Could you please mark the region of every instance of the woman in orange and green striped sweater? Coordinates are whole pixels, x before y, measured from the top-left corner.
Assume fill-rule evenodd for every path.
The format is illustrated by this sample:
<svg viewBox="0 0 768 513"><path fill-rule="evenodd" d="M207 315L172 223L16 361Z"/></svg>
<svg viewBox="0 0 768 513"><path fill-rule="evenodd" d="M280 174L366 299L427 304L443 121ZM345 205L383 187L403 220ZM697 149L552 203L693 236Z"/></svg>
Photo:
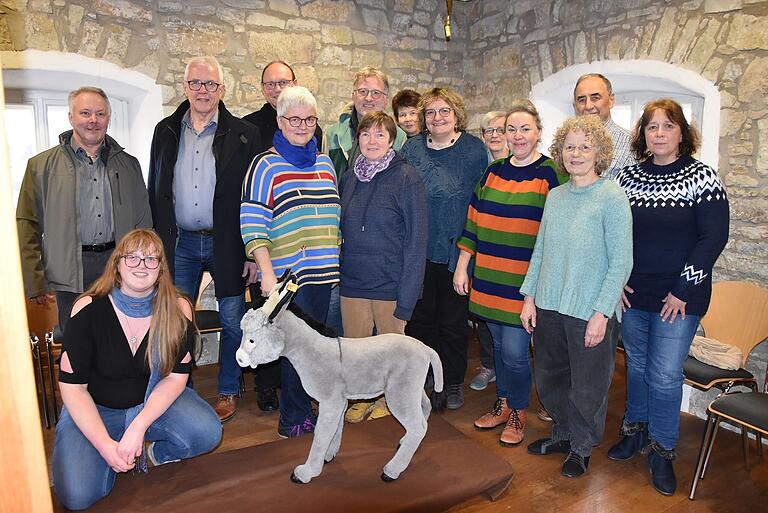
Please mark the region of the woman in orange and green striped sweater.
<svg viewBox="0 0 768 513"><path fill-rule="evenodd" d="M512 156L493 162L488 168L475 189L468 211L465 229L458 243L461 253L454 276L454 287L458 294L470 294L469 311L487 322L492 335L498 400L490 411L475 421L475 427L480 430L491 429L506 424L500 438L501 445L518 445L524 438L525 410L529 404L531 388L531 372L528 350L530 335L522 328L520 318L523 302L519 290L528 269L547 195L551 189L566 181L567 177L558 173L552 160L538 151L541 129L540 117L534 105L529 100L516 100L505 120L505 134ZM473 256L475 263L471 280L468 274L469 262Z"/></svg>

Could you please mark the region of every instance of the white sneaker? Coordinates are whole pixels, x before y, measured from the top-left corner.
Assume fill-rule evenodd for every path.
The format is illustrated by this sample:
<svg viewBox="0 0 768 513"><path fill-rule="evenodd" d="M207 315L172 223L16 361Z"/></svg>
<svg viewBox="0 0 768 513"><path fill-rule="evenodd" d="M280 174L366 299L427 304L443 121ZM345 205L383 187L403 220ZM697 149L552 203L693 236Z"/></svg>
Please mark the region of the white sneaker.
<svg viewBox="0 0 768 513"><path fill-rule="evenodd" d="M490 383L496 381L496 374L494 369L489 369L483 366L481 366L478 373L472 380L469 386L472 389L478 391L484 390L488 385Z"/></svg>

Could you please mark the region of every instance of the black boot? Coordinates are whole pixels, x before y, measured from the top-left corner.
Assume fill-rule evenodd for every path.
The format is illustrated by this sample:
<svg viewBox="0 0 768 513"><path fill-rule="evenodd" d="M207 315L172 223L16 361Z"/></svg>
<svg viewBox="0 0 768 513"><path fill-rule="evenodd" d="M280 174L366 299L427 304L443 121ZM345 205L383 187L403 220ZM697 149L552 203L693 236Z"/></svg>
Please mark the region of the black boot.
<svg viewBox="0 0 768 513"><path fill-rule="evenodd" d="M647 457L648 466L650 471L651 481L655 489L660 493L666 496L672 496L675 492L677 484L673 466L673 461L675 458L675 450L665 450L655 442L652 442Z"/></svg>
<svg viewBox="0 0 768 513"><path fill-rule="evenodd" d="M617 461L626 461L630 459L637 453L649 444L649 439L646 423L635 423L629 424L625 423L622 427L622 438L613 446L608 451L607 456L609 459Z"/></svg>

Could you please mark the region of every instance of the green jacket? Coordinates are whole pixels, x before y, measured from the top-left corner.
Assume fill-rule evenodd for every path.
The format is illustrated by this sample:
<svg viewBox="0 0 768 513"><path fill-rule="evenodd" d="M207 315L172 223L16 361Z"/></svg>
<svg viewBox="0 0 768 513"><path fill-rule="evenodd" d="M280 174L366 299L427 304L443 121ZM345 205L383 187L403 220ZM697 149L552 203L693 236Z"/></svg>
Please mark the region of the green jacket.
<svg viewBox="0 0 768 513"><path fill-rule="evenodd" d="M74 163L66 146L71 142L72 130L60 134L60 144L31 158L28 162L17 205L16 218L25 291L28 297L35 297L52 290L79 293L83 292L82 252L79 236L79 181L76 175ZM153 227L147 192L139 163L136 158L130 155L111 137L106 136L107 156L106 169L112 193L113 219L116 242L132 229Z"/></svg>
<svg viewBox="0 0 768 513"><path fill-rule="evenodd" d="M337 176L339 187L342 181L343 176L359 154L356 135L351 123L352 115L357 115L353 107L351 112L345 112L340 115L338 123L330 126L324 131L322 147L332 160ZM407 138L405 133L400 127L396 127L397 133L393 147L396 150L400 150L406 141Z"/></svg>

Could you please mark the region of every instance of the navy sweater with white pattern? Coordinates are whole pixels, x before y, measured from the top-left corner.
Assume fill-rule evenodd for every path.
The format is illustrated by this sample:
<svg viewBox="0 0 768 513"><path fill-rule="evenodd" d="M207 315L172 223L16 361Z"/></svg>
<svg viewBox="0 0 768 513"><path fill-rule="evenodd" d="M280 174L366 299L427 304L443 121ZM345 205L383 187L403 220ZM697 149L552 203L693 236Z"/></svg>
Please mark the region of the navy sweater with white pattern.
<svg viewBox="0 0 768 513"><path fill-rule="evenodd" d="M671 164L663 166L654 164L651 157L640 163L622 169L615 178L628 196L633 216L633 251L634 265L628 284L635 291L627 296L633 308L659 313L663 305L663 300L669 292L686 303L686 314L703 315L708 310L711 294L712 267L727 243L729 230L729 208L725 189L715 170L689 156L684 156Z"/></svg>

